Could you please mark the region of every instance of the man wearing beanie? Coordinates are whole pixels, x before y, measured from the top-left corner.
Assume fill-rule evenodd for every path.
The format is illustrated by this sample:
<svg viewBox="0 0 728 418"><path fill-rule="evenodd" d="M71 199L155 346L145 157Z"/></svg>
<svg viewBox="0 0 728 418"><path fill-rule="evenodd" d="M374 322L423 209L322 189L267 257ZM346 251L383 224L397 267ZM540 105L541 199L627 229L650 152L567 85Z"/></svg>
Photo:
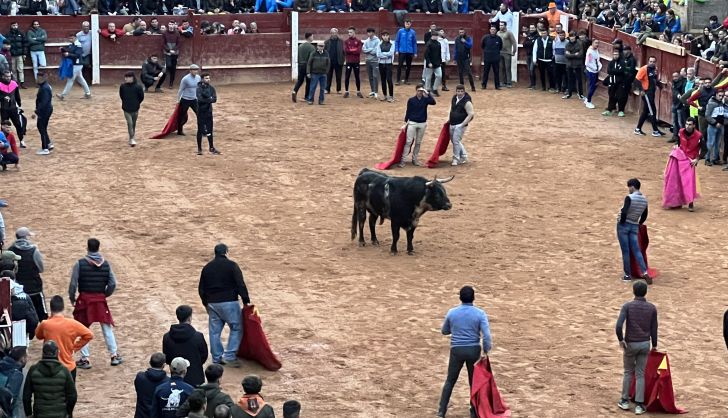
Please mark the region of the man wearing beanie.
<svg viewBox="0 0 728 418"><path fill-rule="evenodd" d="M228 247L221 243L215 246L214 251L215 258L202 269L198 290L201 300L208 313L209 319L210 345L213 362L234 367L240 367L236 354L243 334L241 310L238 300L239 297L246 306L251 303L241 270L236 262L228 259ZM224 350L221 339L221 333L226 323L230 330L227 346Z"/></svg>
<svg viewBox="0 0 728 418"><path fill-rule="evenodd" d="M40 275L44 270L43 257L36 245L30 242L30 237L34 234L26 227L19 227L16 232L16 241L7 249L13 252L22 258L18 262L18 269L16 274L18 283L23 285L25 291L29 296L36 310L39 320L44 320L48 318L43 291L43 282Z"/></svg>
<svg viewBox="0 0 728 418"><path fill-rule="evenodd" d="M185 369L184 381L193 386L199 386L205 382L203 371L203 364L208 360L208 347L203 335L194 328L191 323L192 313L192 307L185 305L181 305L176 310L176 315L179 323L171 326L170 331L164 334L163 339L163 352L165 355L167 364L171 364L174 359L180 357L186 360L188 364Z"/></svg>
<svg viewBox="0 0 728 418"><path fill-rule="evenodd" d="M23 403L26 416L31 417L63 418L72 416L77 399L77 393L73 379L69 371L58 359L59 348L55 341L49 340L44 343L42 350L42 359L28 370L23 392Z"/></svg>
<svg viewBox="0 0 728 418"><path fill-rule="evenodd" d="M178 94L179 110L177 124L177 135L184 135L183 128L184 124L188 121L188 110L192 109L196 116L198 114L197 91L197 87L202 78L198 75L200 68L197 64L192 64L189 68L189 74L183 77L180 83Z"/></svg>
<svg viewBox="0 0 728 418"><path fill-rule="evenodd" d="M170 379L164 383L160 384L155 390L152 403L152 409L151 416L155 418L175 418L179 408L188 398L195 389L183 379L184 378L191 363L182 357L177 357L170 361Z"/></svg>

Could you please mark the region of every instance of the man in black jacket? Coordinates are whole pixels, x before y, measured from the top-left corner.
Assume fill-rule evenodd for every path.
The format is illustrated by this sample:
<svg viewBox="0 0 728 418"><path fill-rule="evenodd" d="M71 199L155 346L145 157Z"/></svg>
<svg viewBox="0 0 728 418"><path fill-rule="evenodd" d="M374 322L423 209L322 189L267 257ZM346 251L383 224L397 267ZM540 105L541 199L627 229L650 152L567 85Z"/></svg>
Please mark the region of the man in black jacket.
<svg viewBox="0 0 728 418"><path fill-rule="evenodd" d="M198 332L191 324L192 312L192 308L186 305L181 305L176 310L176 316L179 322L178 324L171 325L170 331L164 334L163 339L163 352L166 358L166 362L171 365L172 360L180 356L190 362L183 380L194 387L204 383L203 364L207 361L208 355L208 347L206 342L202 333Z"/></svg>
<svg viewBox="0 0 728 418"><path fill-rule="evenodd" d="M49 155L53 145L48 134L48 126L50 118L53 112L52 99L52 89L47 81L47 77L45 71L39 71L36 78L39 86L36 98L36 107L32 117L34 120L37 116L37 128L39 132L41 141L41 149L36 153L39 155ZM48 317L46 315L41 317L40 312L38 317L42 320Z"/></svg>
<svg viewBox="0 0 728 418"><path fill-rule="evenodd" d="M549 91L555 91L554 86L554 80L553 67L554 63L553 46L553 42L545 29L539 32L540 37L534 41L534 52L535 62L538 67L543 92L546 91L546 81L548 77Z"/></svg>
<svg viewBox="0 0 728 418"><path fill-rule="evenodd" d="M481 45L483 53L483 59L484 61L481 82L481 88L486 90L490 69L492 68L494 76L495 89L500 90L499 70L500 54L502 47L502 39L497 34L497 29L496 25L491 25L489 29L489 34L484 36L481 41Z"/></svg>
<svg viewBox="0 0 728 418"><path fill-rule="evenodd" d="M12 79L12 75L9 70L2 73L0 89L0 121L11 120L18 134L18 138L22 143L24 139L24 127L21 121L19 110L21 106L21 97L19 91L19 87L16 82Z"/></svg>
<svg viewBox="0 0 728 418"><path fill-rule="evenodd" d="M475 87L471 67L471 52L473 44L472 37L468 36L464 28L460 28L457 37L454 41L454 58L457 64L459 80L459 84L464 84L464 76L467 74L471 88L471 91L475 92Z"/></svg>
<svg viewBox="0 0 728 418"><path fill-rule="evenodd" d="M158 56L155 54L151 54L147 60L142 64L141 79L146 92L156 82L157 84L154 93L162 93L163 91L161 87L166 79L166 74L163 67L159 62Z"/></svg>
<svg viewBox="0 0 728 418"><path fill-rule="evenodd" d="M606 110L601 114L604 116L611 116L616 109L620 117L624 117L624 112L627 101L629 90L629 86L626 82L627 76L625 73L624 63L618 49L614 49L612 61L608 64L608 75L605 82L608 86L608 104Z"/></svg>
<svg viewBox="0 0 728 418"><path fill-rule="evenodd" d="M334 75L336 78L336 93L341 94L341 83L342 69L345 62L343 46L343 42L338 35L339 30L333 27L330 31L330 38L325 41L324 48L330 59L330 64L327 76L326 93L330 93Z"/></svg>
<svg viewBox="0 0 728 418"><path fill-rule="evenodd" d="M83 48L77 40L76 38L76 34L71 34L69 37L70 44L64 48L62 55L66 58L73 60L73 73L71 77L67 79L64 91L56 96L61 100L64 100L65 96L69 93L75 80L84 89L84 99L91 99L91 92L87 83L82 74L83 66Z"/></svg>
<svg viewBox="0 0 728 418"><path fill-rule="evenodd" d="M209 153L219 156L220 152L214 147L213 136L213 115L212 104L217 102L216 90L210 83L210 73L202 73L201 80L198 84L197 91L197 101L198 105L197 120L197 155L202 155L202 137L207 136L209 147Z"/></svg>
<svg viewBox="0 0 728 418"><path fill-rule="evenodd" d="M129 137L129 145L133 148L136 144L135 135L136 123L141 104L144 99L144 91L136 80L134 72L128 71L124 77L124 83L120 84L119 94L122 104L122 108L127 125Z"/></svg>
<svg viewBox="0 0 728 418"><path fill-rule="evenodd" d="M682 103L680 99L685 89L686 79L680 72L674 72L672 75L672 103L671 107L672 117L672 137L666 142L673 143L678 142L678 134L680 129L684 127Z"/></svg>
<svg viewBox="0 0 728 418"><path fill-rule="evenodd" d="M425 80L425 86L433 86L432 94L437 97L439 97L438 89L440 86L442 79L442 56L441 45L439 41L439 29L435 28L430 34L430 38L426 43L424 58L425 62L425 67L423 77ZM434 82L432 82L432 78L434 75Z"/></svg>
<svg viewBox="0 0 728 418"><path fill-rule="evenodd" d="M39 320L42 321L48 318L43 292L43 282L40 275L44 270L43 257L36 245L32 243L29 238L33 233L26 227L19 227L16 232L16 241L7 249L13 252L22 258L18 261L17 282L22 286L29 297L36 311Z"/></svg>
<svg viewBox="0 0 728 418"><path fill-rule="evenodd" d="M149 363L150 367L145 371L138 372L134 381L137 398L134 418L151 418L153 398L154 393L156 388L161 384L169 381L169 377L164 370L166 359L164 353L154 353L151 357Z"/></svg>
<svg viewBox="0 0 728 418"><path fill-rule="evenodd" d="M212 361L216 363L225 364L235 367L240 367L236 355L243 334L241 310L238 300L239 296L245 305L250 304L250 300L243 276L238 264L227 258L228 247L222 243L216 245L214 249L215 258L206 265L202 270L198 289L201 300L209 315L209 326ZM223 346L221 340L221 332L226 323L230 329L230 334L228 340L227 347L223 352Z"/></svg>
<svg viewBox="0 0 728 418"><path fill-rule="evenodd" d="M15 80L20 83L21 89L25 89L24 80L24 58L27 53L27 45L26 36L19 29L19 25L17 22L13 22L10 27L10 31L5 36L11 43L11 69Z"/></svg>

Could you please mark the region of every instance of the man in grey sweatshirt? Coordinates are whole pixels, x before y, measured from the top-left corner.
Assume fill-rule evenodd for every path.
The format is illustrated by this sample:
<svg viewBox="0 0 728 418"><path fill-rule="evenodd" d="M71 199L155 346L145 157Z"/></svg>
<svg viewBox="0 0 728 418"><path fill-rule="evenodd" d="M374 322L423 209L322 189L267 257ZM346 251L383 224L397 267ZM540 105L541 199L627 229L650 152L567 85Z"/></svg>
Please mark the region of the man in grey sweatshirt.
<svg viewBox="0 0 728 418"><path fill-rule="evenodd" d="M367 31L368 38L364 41L362 50L365 55L366 68L370 85L370 92L369 97L377 98L379 79L379 59L377 55L377 50L381 41L379 39L375 34L375 28L368 28Z"/></svg>
<svg viewBox="0 0 728 418"><path fill-rule="evenodd" d="M198 74L200 69L199 65L193 64L189 68L189 74L182 78L178 93L179 108L178 113L177 135L184 135L183 128L184 124L188 121L188 110L192 109L196 116L198 112L197 93L197 88L198 84L201 80L201 78Z"/></svg>
<svg viewBox="0 0 728 418"><path fill-rule="evenodd" d="M18 262L18 270L16 274L16 282L24 286L25 291L29 296L40 321L44 320L48 318L43 291L43 283L41 274L44 270L43 256L34 243L31 243L30 238L34 234L26 227L19 227L16 232L16 241L7 249L22 257Z"/></svg>

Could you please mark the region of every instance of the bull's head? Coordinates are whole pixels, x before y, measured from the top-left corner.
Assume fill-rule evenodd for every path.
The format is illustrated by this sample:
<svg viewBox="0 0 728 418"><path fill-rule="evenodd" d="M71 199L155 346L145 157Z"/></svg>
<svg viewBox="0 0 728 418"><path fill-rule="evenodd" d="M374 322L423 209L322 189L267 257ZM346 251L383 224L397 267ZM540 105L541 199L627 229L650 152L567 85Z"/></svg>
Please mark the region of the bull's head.
<svg viewBox="0 0 728 418"><path fill-rule="evenodd" d="M453 180L454 176L450 177L445 179L439 179L436 177L431 181L426 182L427 193L426 196L426 202L432 211L443 210L448 210L452 207L443 184Z"/></svg>

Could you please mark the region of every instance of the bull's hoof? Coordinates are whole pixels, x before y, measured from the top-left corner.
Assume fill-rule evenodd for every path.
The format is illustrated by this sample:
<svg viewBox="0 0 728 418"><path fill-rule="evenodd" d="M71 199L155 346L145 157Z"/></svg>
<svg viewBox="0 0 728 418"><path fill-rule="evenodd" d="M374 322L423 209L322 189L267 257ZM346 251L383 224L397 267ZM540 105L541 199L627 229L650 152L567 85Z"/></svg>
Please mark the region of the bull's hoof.
<svg viewBox="0 0 728 418"><path fill-rule="evenodd" d="M398 254L398 252L396 251L390 251L390 255L395 256L399 255Z"/></svg>
<svg viewBox="0 0 728 418"><path fill-rule="evenodd" d="M408 250L407 255L411 256L415 255L414 251L412 250L413 251L409 251Z"/></svg>
<svg viewBox="0 0 728 418"><path fill-rule="evenodd" d="M366 243L364 241L360 241L359 243L359 247L365 247Z"/></svg>
<svg viewBox="0 0 728 418"><path fill-rule="evenodd" d="M374 246L379 246L380 244L378 240L372 240L371 244Z"/></svg>

